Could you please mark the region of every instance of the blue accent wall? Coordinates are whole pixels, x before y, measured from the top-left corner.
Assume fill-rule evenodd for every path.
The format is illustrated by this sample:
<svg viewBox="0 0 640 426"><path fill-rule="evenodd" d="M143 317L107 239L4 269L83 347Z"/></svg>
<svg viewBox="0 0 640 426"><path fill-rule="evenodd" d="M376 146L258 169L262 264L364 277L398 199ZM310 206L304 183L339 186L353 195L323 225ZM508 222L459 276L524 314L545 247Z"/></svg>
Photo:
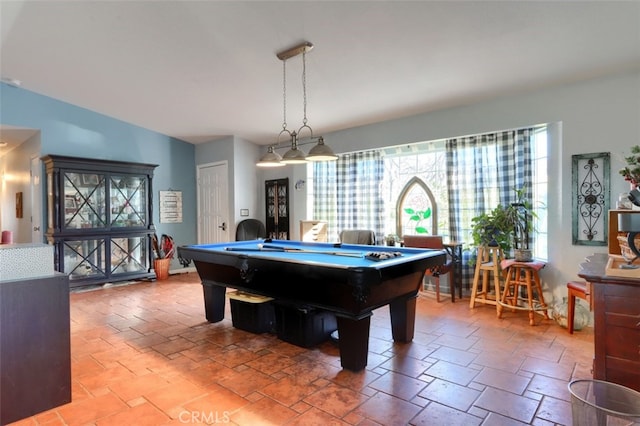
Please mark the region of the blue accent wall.
<svg viewBox="0 0 640 426"><path fill-rule="evenodd" d="M190 143L148 130L110 117L23 89L0 83L0 124L40 130L41 155L52 154L154 164L159 165L155 170L153 184L154 215L153 219L158 235L165 233L173 236L177 244L196 244L196 192L195 147ZM159 219L159 190L180 190L183 194L183 222L179 224L160 224Z"/></svg>

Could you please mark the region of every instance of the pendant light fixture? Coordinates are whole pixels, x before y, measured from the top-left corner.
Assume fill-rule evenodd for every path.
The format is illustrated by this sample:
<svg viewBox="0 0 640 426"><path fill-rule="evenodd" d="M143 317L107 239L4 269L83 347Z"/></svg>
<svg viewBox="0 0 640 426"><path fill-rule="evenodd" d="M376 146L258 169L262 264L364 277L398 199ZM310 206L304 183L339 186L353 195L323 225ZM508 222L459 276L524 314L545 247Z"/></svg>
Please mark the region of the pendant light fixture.
<svg viewBox="0 0 640 426"><path fill-rule="evenodd" d="M311 161L327 161L336 160L337 157L329 146L324 144L324 140L322 136L319 136L317 145L312 148L306 158ZM305 127L310 131L312 140L313 138L313 131L307 123L307 103L306 80L306 51L303 51L302 56L303 71L302 75L303 93L303 126L298 130L298 136Z"/></svg>
<svg viewBox="0 0 640 426"><path fill-rule="evenodd" d="M281 162L282 158L279 154L275 152L275 145L269 146L266 154L262 156L256 165L259 167L281 167L286 164ZM280 131L276 145L278 145L281 137L283 133L292 134L287 130L286 115L286 58L283 61L283 117L282 130Z"/></svg>
<svg viewBox="0 0 640 426"><path fill-rule="evenodd" d="M329 161L337 159L337 155L335 155L329 146L325 144L322 135L317 140L317 144L310 151L308 156L303 151L299 149L299 145L303 145L314 142L313 129L308 125L307 112L306 77L306 53L313 48L313 44L309 42L305 42L290 49L281 52L277 54L278 59L283 60L283 124L276 144L269 147L267 153L261 158L257 164L260 167L277 167L286 164L303 164L309 161ZM296 131L288 131L286 120L286 60L299 55L302 54L302 59L303 69L302 74L303 96L303 125ZM290 148L281 158L275 151L279 144L283 133L289 134L290 143ZM301 133L306 129L310 132L309 142L300 143L298 139Z"/></svg>

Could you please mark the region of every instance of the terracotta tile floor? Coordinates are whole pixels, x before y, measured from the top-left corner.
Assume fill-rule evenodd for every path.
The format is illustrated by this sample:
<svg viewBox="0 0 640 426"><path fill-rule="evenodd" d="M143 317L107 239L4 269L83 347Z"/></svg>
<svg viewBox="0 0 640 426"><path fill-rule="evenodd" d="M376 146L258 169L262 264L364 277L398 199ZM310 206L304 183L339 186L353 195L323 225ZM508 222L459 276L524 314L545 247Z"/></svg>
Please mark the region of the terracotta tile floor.
<svg viewBox="0 0 640 426"><path fill-rule="evenodd" d="M373 312L368 367L357 374L341 369L337 349L330 341L308 350L281 341L271 334L255 335L232 327L230 314L219 324L205 322L201 287L196 273L171 276L167 281L114 286L71 294L71 314L73 402L16 423L23 425L161 425L165 424L310 425L534 425L571 424L570 395L566 386L572 378L589 378L593 354L593 328L571 334L551 321L544 321L540 315L536 326L529 326L526 313L505 311L503 320L497 319L494 306L481 305L470 311L467 300L437 303L427 295L419 297L415 339L411 344L393 344L387 307Z"/></svg>

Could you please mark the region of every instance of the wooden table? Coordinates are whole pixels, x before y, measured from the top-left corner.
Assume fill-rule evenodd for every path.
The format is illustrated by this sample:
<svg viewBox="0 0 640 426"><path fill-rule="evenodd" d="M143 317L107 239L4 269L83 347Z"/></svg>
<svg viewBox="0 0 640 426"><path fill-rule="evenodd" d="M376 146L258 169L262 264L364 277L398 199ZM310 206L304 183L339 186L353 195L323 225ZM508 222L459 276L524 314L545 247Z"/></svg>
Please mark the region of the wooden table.
<svg viewBox="0 0 640 426"><path fill-rule="evenodd" d="M455 287L458 287L459 294L459 298L461 299L463 290L462 277L462 251L464 242L458 241L450 241L447 243L442 243L447 253L451 256L453 263L455 280L451 284L452 300L455 301Z"/></svg>

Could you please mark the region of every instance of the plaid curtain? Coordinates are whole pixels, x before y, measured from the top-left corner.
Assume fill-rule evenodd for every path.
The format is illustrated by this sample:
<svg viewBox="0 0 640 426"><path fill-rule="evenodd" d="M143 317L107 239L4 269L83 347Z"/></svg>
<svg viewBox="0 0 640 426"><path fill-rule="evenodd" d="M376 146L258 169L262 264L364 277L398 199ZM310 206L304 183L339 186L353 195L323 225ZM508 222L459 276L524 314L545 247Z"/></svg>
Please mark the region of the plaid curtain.
<svg viewBox="0 0 640 426"><path fill-rule="evenodd" d="M337 241L337 198L336 163L333 161L313 162L313 189L314 193L313 212L313 219L327 221L327 227L328 241Z"/></svg>
<svg viewBox="0 0 640 426"><path fill-rule="evenodd" d="M532 199L533 175L532 177L531 139L534 130L532 128L446 140L447 167L450 172L447 178L448 187L450 235L452 240L471 242L470 228L472 218L484 212L488 212L499 204L506 205L516 201L516 189L525 188L525 199ZM464 263L463 268L463 282L471 282L473 272Z"/></svg>
<svg viewBox="0 0 640 426"><path fill-rule="evenodd" d="M328 221L329 240L337 240L340 231L348 229L366 229L374 231L377 243L383 242L384 225L383 218L384 204L380 188L384 167L381 153L377 150L340 155L336 162L319 162L314 164L314 219Z"/></svg>

